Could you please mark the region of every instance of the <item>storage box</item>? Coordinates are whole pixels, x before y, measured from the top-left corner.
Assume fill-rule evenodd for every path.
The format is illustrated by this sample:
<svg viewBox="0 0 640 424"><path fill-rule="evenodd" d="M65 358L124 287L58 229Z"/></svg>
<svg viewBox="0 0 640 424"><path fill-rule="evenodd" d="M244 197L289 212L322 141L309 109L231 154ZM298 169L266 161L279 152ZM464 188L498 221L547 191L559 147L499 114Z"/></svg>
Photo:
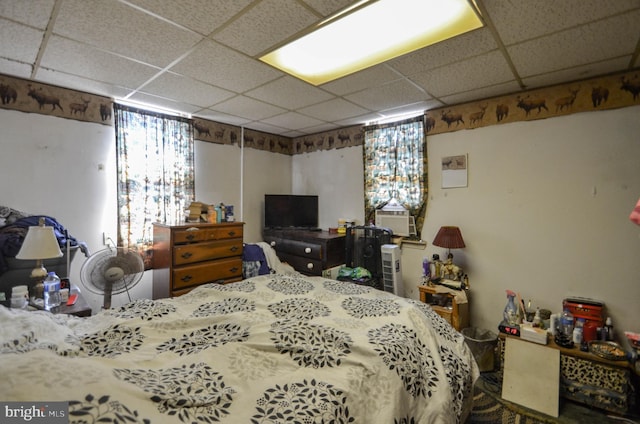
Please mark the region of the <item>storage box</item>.
<svg viewBox="0 0 640 424"><path fill-rule="evenodd" d="M573 315L575 319L584 319L585 322L590 321L594 322L599 327L603 327L605 322L605 308L604 303L596 300L584 298L567 298L563 300L563 309L568 309Z"/></svg>

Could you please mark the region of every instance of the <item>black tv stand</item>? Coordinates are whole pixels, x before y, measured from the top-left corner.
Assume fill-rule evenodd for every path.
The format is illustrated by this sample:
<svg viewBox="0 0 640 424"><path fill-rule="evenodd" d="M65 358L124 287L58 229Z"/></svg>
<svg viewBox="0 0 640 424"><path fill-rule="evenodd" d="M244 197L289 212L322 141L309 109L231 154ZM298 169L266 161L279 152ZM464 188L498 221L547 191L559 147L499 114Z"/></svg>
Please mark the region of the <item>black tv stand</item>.
<svg viewBox="0 0 640 424"><path fill-rule="evenodd" d="M289 264L296 270L304 274L321 276L326 269L345 264L345 238L344 234L329 233L320 229L290 229L263 229L263 239L274 248L280 260Z"/></svg>

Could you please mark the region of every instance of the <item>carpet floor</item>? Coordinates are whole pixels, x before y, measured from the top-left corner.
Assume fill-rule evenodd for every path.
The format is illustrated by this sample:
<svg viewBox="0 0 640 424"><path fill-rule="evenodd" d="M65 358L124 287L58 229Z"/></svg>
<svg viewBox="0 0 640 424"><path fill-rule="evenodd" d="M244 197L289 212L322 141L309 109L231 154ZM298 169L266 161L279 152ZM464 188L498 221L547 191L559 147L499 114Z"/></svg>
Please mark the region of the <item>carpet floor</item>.
<svg viewBox="0 0 640 424"><path fill-rule="evenodd" d="M619 417L597 409L565 400L561 400L560 413L559 417L555 418L505 400L501 398L501 373L483 373L474 388L474 404L472 412L466 424L591 424L640 424L640 417Z"/></svg>

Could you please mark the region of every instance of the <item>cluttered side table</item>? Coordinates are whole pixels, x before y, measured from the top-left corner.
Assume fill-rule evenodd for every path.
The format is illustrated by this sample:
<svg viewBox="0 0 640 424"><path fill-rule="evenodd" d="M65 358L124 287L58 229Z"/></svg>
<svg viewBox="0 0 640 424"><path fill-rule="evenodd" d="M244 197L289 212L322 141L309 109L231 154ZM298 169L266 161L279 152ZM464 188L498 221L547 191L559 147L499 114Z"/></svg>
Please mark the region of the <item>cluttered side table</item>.
<svg viewBox="0 0 640 424"><path fill-rule="evenodd" d="M63 303L54 313L59 314L64 314L73 315L79 317L89 317L92 313L92 309L86 300L79 291L71 294L77 294L76 302L72 305L68 305L67 303Z"/></svg>
<svg viewBox="0 0 640 424"><path fill-rule="evenodd" d="M428 304L441 316L457 330L460 331L470 325L469 318L468 290L457 290L438 285L422 284L418 286L420 294L420 300L424 303Z"/></svg>
<svg viewBox="0 0 640 424"><path fill-rule="evenodd" d="M598 356L592 353L581 351L578 347L568 348L558 346L551 338L546 346L560 351L560 396L573 401L600 408L611 412L624 414L631 410L635 402L635 392L633 384L633 376L632 367L628 361L624 360L613 361ZM499 350L503 365L505 358L505 342L507 338L512 337L501 333L499 339Z"/></svg>

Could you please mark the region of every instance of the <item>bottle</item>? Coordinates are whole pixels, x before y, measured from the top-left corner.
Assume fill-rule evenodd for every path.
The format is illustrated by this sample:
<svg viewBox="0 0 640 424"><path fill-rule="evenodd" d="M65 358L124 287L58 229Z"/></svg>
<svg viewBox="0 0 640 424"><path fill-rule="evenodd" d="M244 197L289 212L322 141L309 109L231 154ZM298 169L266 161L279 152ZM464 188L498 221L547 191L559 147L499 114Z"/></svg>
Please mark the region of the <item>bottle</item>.
<svg viewBox="0 0 640 424"><path fill-rule="evenodd" d="M508 301L506 305L504 310L503 315L504 322L508 325L512 326L518 324L518 309L515 304L514 297L515 299L515 294L512 290L507 290Z"/></svg>
<svg viewBox="0 0 640 424"><path fill-rule="evenodd" d="M605 320L606 336L606 340L609 341L614 341L613 326L611 317L607 317L606 322Z"/></svg>
<svg viewBox="0 0 640 424"><path fill-rule="evenodd" d="M540 327L541 323L540 309L538 307L535 312L535 314L532 321L532 326L535 327Z"/></svg>
<svg viewBox="0 0 640 424"><path fill-rule="evenodd" d="M57 307L61 305L60 290L60 279L54 271L50 271L44 281L44 306L46 310L50 310Z"/></svg>
<svg viewBox="0 0 640 424"><path fill-rule="evenodd" d="M561 334L568 340L572 340L573 336L574 324L574 317L568 308L565 308L561 316L560 320L560 324Z"/></svg>

